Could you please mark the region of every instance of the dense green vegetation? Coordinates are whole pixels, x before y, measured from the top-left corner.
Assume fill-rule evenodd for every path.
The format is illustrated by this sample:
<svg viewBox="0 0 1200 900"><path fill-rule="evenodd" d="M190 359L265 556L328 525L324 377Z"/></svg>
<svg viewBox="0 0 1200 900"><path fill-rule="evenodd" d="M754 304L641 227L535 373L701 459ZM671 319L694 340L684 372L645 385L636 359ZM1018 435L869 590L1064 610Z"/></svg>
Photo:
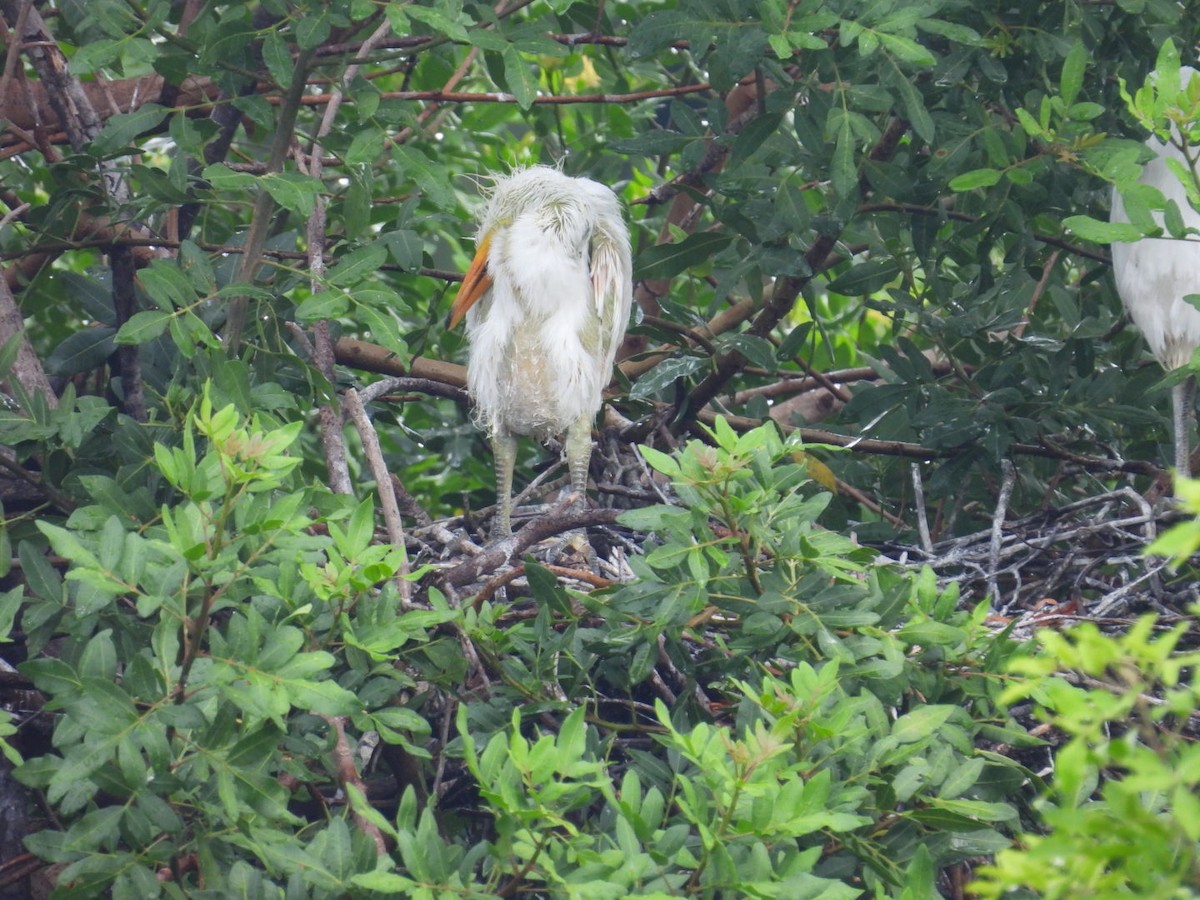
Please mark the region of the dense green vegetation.
<svg viewBox="0 0 1200 900"><path fill-rule="evenodd" d="M1142 88L1150 71L1193 61L1200 22L1171 0L1104 3L600 2L224 3L108 0L37 5L0 0L7 31L0 141L0 364L7 392L0 413L0 652L45 706L3 725L6 760L29 793L28 847L61 897L674 897L1191 896L1199 889L1194 614L1180 607L1103 632L1089 625L1025 642L1010 627L1037 594L990 575L1006 606L930 567L900 564L907 549L961 538L1126 488L1146 492L1170 456L1166 379L1123 319L1102 241L1158 233L1162 198L1134 190L1146 129L1175 125L1199 147L1200 96ZM462 395L463 336L443 323L455 281L469 260L480 176L536 162L611 184L626 204L634 237L636 308L594 468L600 509L584 515L607 576L531 554L520 572L463 548L494 495L490 456ZM1186 523L1160 548L1180 566L1157 577L1185 591L1195 531ZM1101 558L1064 600L1083 610L1110 571ZM1126 188L1133 230L1104 225L1113 184ZM542 451L524 445L518 480L528 482ZM1165 234L1187 239L1169 206Z"/></svg>

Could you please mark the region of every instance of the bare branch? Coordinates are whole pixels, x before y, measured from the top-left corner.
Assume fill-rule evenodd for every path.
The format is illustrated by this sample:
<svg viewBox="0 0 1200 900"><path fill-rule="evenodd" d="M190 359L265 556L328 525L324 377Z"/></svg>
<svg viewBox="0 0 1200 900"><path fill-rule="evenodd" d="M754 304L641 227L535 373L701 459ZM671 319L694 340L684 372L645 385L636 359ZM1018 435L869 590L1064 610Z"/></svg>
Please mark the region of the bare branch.
<svg viewBox="0 0 1200 900"><path fill-rule="evenodd" d="M354 757L345 732L345 718L338 716L322 716L334 733L334 743L331 751L338 782L345 788L353 786L364 798L367 793L354 761ZM352 818L358 828L371 839L379 856L387 855L387 847L382 835L376 825L360 813L351 805L350 809Z"/></svg>

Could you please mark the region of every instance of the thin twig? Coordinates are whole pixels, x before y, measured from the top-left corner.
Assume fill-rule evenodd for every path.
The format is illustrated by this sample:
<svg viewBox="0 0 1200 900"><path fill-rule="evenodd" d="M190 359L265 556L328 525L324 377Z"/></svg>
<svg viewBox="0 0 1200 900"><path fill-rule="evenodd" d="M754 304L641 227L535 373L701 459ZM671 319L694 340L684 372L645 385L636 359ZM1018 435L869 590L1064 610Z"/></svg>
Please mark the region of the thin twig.
<svg viewBox="0 0 1200 900"><path fill-rule="evenodd" d="M357 391L353 388L347 388L344 397L345 406L359 433L365 455L375 481L389 541L403 551L405 547L404 531L391 480L391 475L383 458L376 431L367 414ZM409 568L407 555L405 551L397 576L397 585L400 595L402 608L408 608L411 600L412 587L409 578Z"/></svg>
<svg viewBox="0 0 1200 900"><path fill-rule="evenodd" d="M914 503L918 525L918 533L922 548L928 552L932 552L932 542L927 517L923 481L920 463L914 462L909 465L913 485Z"/></svg>
<svg viewBox="0 0 1200 900"><path fill-rule="evenodd" d="M331 752L339 784L346 788L352 786L363 796L367 797L367 792L355 765L354 757L345 732L345 718L340 716L321 716L334 732L335 740ZM373 841L378 855L383 856L387 854L387 847L383 837L376 825L350 806L351 816L357 827Z"/></svg>
<svg viewBox="0 0 1200 900"><path fill-rule="evenodd" d="M993 605L999 605L1000 599L997 575L999 565L1001 545L1008 505L1016 480L1016 470L1010 459L1006 457L1001 462L1002 480L992 521L988 583Z"/></svg>

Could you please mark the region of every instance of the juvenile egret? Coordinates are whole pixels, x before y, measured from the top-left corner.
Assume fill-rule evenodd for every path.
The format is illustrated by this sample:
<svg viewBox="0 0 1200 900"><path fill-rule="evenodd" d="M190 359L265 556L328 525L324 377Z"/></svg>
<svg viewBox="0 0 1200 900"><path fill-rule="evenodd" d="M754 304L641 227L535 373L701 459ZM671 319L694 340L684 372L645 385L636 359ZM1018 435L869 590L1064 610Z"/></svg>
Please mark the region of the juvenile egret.
<svg viewBox="0 0 1200 900"><path fill-rule="evenodd" d="M1146 238L1133 242L1118 242L1111 245L1113 270L1118 292L1133 321L1142 332L1152 352L1165 369L1171 370L1187 364L1200 342L1200 312L1182 299L1186 295L1200 292L1200 241ZM1188 163L1182 151L1172 143L1163 143L1152 135L1145 143L1158 155L1145 166L1139 181L1160 190L1166 199L1175 201L1186 226L1200 228L1200 213L1191 207L1182 184L1164 160L1174 158L1187 167ZM1196 389L1196 377L1190 376L1172 388L1175 465L1177 472L1189 476L1189 430ZM1121 195L1114 190L1110 220L1116 222L1129 221ZM1180 73L1183 85L1187 85L1195 71L1188 67L1181 67Z"/></svg>
<svg viewBox="0 0 1200 900"><path fill-rule="evenodd" d="M502 536L511 533L512 481L518 435L530 435L542 441L565 433L564 445L572 490L582 495L586 488L591 447L591 428L625 330L632 302L632 267L628 233L616 195L607 187L589 179L570 177L551 167L534 166L496 177L480 215L476 252L452 307L448 325L453 328L465 314L469 342L467 386L476 407L476 417L489 436L495 459L499 512L494 531Z"/></svg>

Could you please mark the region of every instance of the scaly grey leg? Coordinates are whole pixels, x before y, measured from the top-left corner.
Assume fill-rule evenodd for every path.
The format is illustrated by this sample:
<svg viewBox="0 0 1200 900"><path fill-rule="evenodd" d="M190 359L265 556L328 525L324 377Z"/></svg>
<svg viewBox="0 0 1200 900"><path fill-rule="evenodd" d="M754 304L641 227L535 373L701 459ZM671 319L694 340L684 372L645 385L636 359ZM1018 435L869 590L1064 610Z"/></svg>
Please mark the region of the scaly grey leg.
<svg viewBox="0 0 1200 900"><path fill-rule="evenodd" d="M498 431L493 433L491 440L493 451L497 483L496 491L498 512L493 525L493 535L499 537L511 536L512 482L517 450L517 437L506 431Z"/></svg>
<svg viewBox="0 0 1200 900"><path fill-rule="evenodd" d="M567 461L572 491L579 494L582 498L586 496L590 457L592 450L592 441L591 434L592 416L579 418L568 427L565 440L565 453Z"/></svg>
<svg viewBox="0 0 1200 900"><path fill-rule="evenodd" d="M1177 473L1186 476L1191 476L1189 463L1190 457L1190 430L1197 385L1196 376L1189 376L1186 380L1175 385L1172 390L1172 396L1175 454L1175 466Z"/></svg>

